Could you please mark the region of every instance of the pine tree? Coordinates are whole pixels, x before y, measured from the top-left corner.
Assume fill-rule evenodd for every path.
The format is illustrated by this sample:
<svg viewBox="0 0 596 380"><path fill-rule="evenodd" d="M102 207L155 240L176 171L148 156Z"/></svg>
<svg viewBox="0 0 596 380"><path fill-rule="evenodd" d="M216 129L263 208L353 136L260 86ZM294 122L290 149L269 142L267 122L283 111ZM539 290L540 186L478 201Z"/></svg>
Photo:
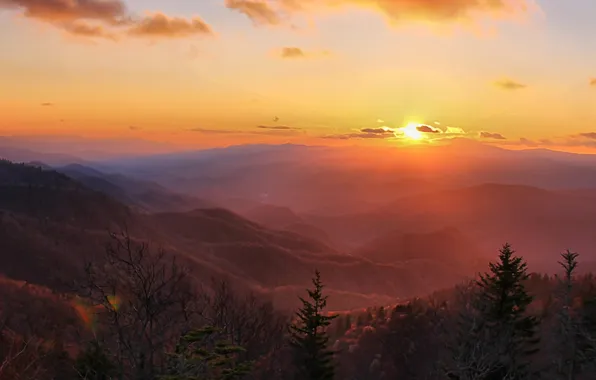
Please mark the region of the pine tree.
<svg viewBox="0 0 596 380"><path fill-rule="evenodd" d="M327 296L323 296L323 285L321 281L319 271L316 271L314 279L312 281L314 288L311 290L307 290L309 299L300 298L303 305L301 309L296 313L297 323L290 325L290 343L293 348L295 356L295 362L298 372L296 378L302 380L330 380L334 378L334 369L333 358L334 352L328 349L329 339L326 329L337 315L333 316L327 316L323 314L325 308L327 303Z"/></svg>
<svg viewBox="0 0 596 380"><path fill-rule="evenodd" d="M516 256L510 245L506 243L500 251L498 262L489 264L490 272L481 276L477 284L480 289L480 295L483 307L482 315L495 342L502 342L499 346L499 366L488 375L487 379L501 380L505 378L514 379L528 379L531 375L529 369L529 358L538 351L537 346L538 340L536 332L538 321L535 317L527 314L527 309L533 299L526 291L524 283L528 278L527 265L523 258Z"/></svg>

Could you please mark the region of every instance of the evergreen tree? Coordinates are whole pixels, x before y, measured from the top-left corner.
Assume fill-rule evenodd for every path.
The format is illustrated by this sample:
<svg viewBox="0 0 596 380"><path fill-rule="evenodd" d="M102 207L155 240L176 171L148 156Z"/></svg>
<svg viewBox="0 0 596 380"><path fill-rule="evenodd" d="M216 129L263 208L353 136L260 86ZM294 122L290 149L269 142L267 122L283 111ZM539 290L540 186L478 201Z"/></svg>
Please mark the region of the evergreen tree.
<svg viewBox="0 0 596 380"><path fill-rule="evenodd" d="M573 309L573 299L572 295L574 275L576 268L578 264L577 260L578 254L568 251L561 255L562 259L559 263L564 271L563 277L559 279L561 288L559 296L559 309L556 322L554 343L556 355L555 360L557 372L560 378L571 380L575 379L580 372L585 358L582 348L583 346L582 325L581 321Z"/></svg>
<svg viewBox="0 0 596 380"><path fill-rule="evenodd" d="M527 308L531 303L533 299L526 291L524 283L528 278L527 265L523 258L516 256L510 245L506 243L500 251L498 262L489 264L490 272L482 275L477 283L480 291L481 304L483 309L481 313L495 342L500 341L498 354L500 365L487 376L487 380L518 379L528 379L531 375L529 368L529 358L538 351L537 346L538 340L536 332L538 321L535 317L527 314Z"/></svg>
<svg viewBox="0 0 596 380"><path fill-rule="evenodd" d="M327 334L326 329L332 320L338 316L327 316L323 314L325 308L327 303L327 296L323 296L323 285L320 278L320 273L316 270L314 279L312 281L314 288L311 290L307 290L309 299L300 298L303 305L301 309L296 313L297 321L290 326L290 343L293 348L295 356L295 362L298 372L296 377L300 380L329 380L333 379L335 370L333 360L334 352L328 349L329 338Z"/></svg>
<svg viewBox="0 0 596 380"><path fill-rule="evenodd" d="M237 355L245 351L242 347L231 345L225 340L221 338L221 330L210 326L206 326L200 329L194 330L183 337L176 348L175 352L171 354L166 375L160 379L165 380L230 380L239 379L249 374L252 367L252 362L237 362Z"/></svg>

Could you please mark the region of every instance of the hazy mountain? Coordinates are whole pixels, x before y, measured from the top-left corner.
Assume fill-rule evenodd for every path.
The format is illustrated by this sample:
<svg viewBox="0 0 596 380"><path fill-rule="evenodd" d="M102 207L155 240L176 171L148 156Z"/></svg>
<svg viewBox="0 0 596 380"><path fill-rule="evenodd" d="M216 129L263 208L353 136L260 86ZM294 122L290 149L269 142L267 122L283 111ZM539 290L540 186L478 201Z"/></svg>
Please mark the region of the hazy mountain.
<svg viewBox="0 0 596 380"><path fill-rule="evenodd" d="M65 174L92 189L103 192L120 201L128 205L143 211L153 212L174 211L186 211L203 207L210 207L214 204L188 195L178 194L154 182L135 179L119 174L107 174L93 168L77 164L72 164L67 166L57 168L56 170Z"/></svg>
<svg viewBox="0 0 596 380"><path fill-rule="evenodd" d="M100 256L108 239L107 229L114 231L125 225L135 239L152 242L155 246L162 247L192 267L202 283L213 277L227 277L249 289L269 294L283 307L295 305L295 299L285 299L278 295L292 293L307 286L315 268L325 272L330 291L343 295L332 302L333 307L346 308L361 306L369 296L378 299L404 297L446 286L463 278L465 271L446 272L442 263L435 260L389 264L374 262L368 259L345 254L316 239L293 232L268 228L224 209L203 209L182 213L137 214L121 203L102 193L91 190L63 174L29 166L3 163L0 169L0 197L1 225L0 238L4 243L0 263L4 274L17 280L23 280L58 288L66 280L76 278L80 271L83 260Z"/></svg>

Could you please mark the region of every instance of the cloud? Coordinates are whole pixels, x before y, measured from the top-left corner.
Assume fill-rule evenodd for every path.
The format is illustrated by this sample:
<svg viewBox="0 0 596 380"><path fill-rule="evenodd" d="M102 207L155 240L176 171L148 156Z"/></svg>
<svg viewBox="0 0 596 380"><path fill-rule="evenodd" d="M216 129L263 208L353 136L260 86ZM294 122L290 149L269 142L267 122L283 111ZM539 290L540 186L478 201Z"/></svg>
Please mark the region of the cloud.
<svg viewBox="0 0 596 380"><path fill-rule="evenodd" d="M55 104L48 102L44 102L46 103L41 103L41 106L46 107L53 107L54 105Z"/></svg>
<svg viewBox="0 0 596 380"><path fill-rule="evenodd" d="M506 140L506 137L499 133L495 133L483 131L479 133L479 137L481 138L488 139L502 140Z"/></svg>
<svg viewBox="0 0 596 380"><path fill-rule="evenodd" d="M21 10L26 17L52 22L69 22L83 19L92 20L98 20L113 23L118 23L125 19L127 14L127 9L124 3L120 0L0 0L0 8Z"/></svg>
<svg viewBox="0 0 596 380"><path fill-rule="evenodd" d="M389 130L384 128L363 128L365 129L361 129L360 132L370 134L386 134L392 131Z"/></svg>
<svg viewBox="0 0 596 380"><path fill-rule="evenodd" d="M70 34L76 36L96 38L103 38L115 41L117 37L114 33L107 31L106 28L101 25L92 25L84 22L79 21L75 22L69 23L63 25L61 28Z"/></svg>
<svg viewBox="0 0 596 380"><path fill-rule="evenodd" d="M225 0L225 6L230 9L237 11L247 16L252 21L254 25L276 25L281 22L279 14L266 2L255 0Z"/></svg>
<svg viewBox="0 0 596 380"><path fill-rule="evenodd" d="M457 127L453 127L447 126L445 132L444 132L445 134L454 135L463 135L467 134L465 130L461 128Z"/></svg>
<svg viewBox="0 0 596 380"><path fill-rule="evenodd" d="M527 85L518 82L510 79L504 79L497 81L494 83L496 86L501 88L505 90L516 90L523 89L527 87Z"/></svg>
<svg viewBox="0 0 596 380"><path fill-rule="evenodd" d="M356 7L375 11L381 13L395 23L407 21L444 23L465 22L473 19L475 15L482 14L494 17L509 16L528 12L533 4L532 0L226 0L226 6L242 13L249 17L255 25L277 25L285 18L289 18L293 15L328 11L344 7Z"/></svg>
<svg viewBox="0 0 596 380"><path fill-rule="evenodd" d="M170 17L160 13L156 13L147 16L128 30L129 34L137 36L148 36L172 38L186 37L194 35L208 35L213 33L209 25L201 19L197 17L190 19L175 17Z"/></svg>
<svg viewBox="0 0 596 380"><path fill-rule="evenodd" d="M223 129L195 128L188 129L188 131L200 133L205 134L211 134L215 135L222 134L250 135L270 135L281 136L283 135L288 136L295 135L301 133L302 129L298 128L281 126L277 127L260 126L256 127L263 130L258 131L252 130L241 130Z"/></svg>
<svg viewBox="0 0 596 380"><path fill-rule="evenodd" d="M596 87L596 78L591 78L589 83L591 84L589 85Z"/></svg>
<svg viewBox="0 0 596 380"><path fill-rule="evenodd" d="M295 59L318 58L325 58L330 56L331 52L327 50L317 51L306 51L300 48L296 47L284 47L278 50L274 50L274 54L284 59Z"/></svg>
<svg viewBox="0 0 596 380"><path fill-rule="evenodd" d="M283 47L281 53L281 57L287 59L305 58L307 56L306 55L302 49L295 47Z"/></svg>
<svg viewBox="0 0 596 380"><path fill-rule="evenodd" d="M520 138L519 141L520 144L523 145L530 147L538 147L540 144L538 142L525 138Z"/></svg>
<svg viewBox="0 0 596 380"><path fill-rule="evenodd" d="M325 139L336 139L340 140L357 139L379 139L396 138L395 131L389 128L364 128L355 133L337 134L321 136Z"/></svg>
<svg viewBox="0 0 596 380"><path fill-rule="evenodd" d="M416 127L416 129L420 132L425 133L443 133L443 131L437 128L435 128L431 126L423 124L422 124Z"/></svg>
<svg viewBox="0 0 596 380"><path fill-rule="evenodd" d="M256 127L260 129L277 130L287 130L285 131L292 130L302 130L302 128L293 127L285 126L269 126L261 125Z"/></svg>
<svg viewBox="0 0 596 380"><path fill-rule="evenodd" d="M197 128L192 128L187 130L191 132L196 132L206 134L229 134L242 133L242 131L235 130L217 129Z"/></svg>
<svg viewBox="0 0 596 380"><path fill-rule="evenodd" d="M129 126L129 128L128 126L129 130L133 131L137 131L142 129L141 127L135 126Z"/></svg>
<svg viewBox="0 0 596 380"><path fill-rule="evenodd" d="M211 28L201 19L197 17L189 19L167 16L161 13L157 13L142 17L137 17L129 12L123 0L0 0L0 10L4 9L20 11L25 17L48 23L74 36L92 38L101 38L117 40L119 36L125 34L137 36L150 37L160 36L164 37L179 38L200 34L212 34Z"/></svg>
<svg viewBox="0 0 596 380"><path fill-rule="evenodd" d="M590 132L586 133L581 133L577 136L585 138L590 139L596 140L596 132Z"/></svg>

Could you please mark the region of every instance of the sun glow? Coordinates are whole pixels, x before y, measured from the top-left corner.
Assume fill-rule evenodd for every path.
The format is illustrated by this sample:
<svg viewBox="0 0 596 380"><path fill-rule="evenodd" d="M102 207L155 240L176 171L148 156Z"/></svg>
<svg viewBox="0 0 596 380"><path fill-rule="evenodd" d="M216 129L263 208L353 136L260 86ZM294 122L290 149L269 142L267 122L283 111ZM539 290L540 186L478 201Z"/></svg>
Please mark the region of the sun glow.
<svg viewBox="0 0 596 380"><path fill-rule="evenodd" d="M408 138L414 140L418 140L422 139L423 135L418 129L419 125L418 123L412 123L414 122L410 123L405 127L401 128L402 133Z"/></svg>

